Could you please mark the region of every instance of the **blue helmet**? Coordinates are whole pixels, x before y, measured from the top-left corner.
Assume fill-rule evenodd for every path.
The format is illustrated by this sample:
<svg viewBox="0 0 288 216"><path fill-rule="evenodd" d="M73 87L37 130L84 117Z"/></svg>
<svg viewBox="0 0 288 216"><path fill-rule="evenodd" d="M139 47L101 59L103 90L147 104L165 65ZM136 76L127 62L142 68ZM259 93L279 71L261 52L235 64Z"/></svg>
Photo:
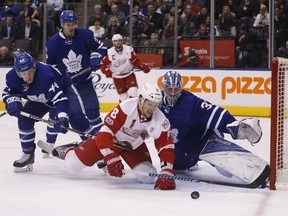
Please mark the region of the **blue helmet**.
<svg viewBox="0 0 288 216"><path fill-rule="evenodd" d="M14 65L16 72L19 73L23 72L28 70L34 66L34 62L32 56L26 52L21 52L23 53L20 53L15 56Z"/></svg>
<svg viewBox="0 0 288 216"><path fill-rule="evenodd" d="M62 25L66 22L77 22L78 19L74 11L72 10L65 10L61 13L60 18L61 25Z"/></svg>
<svg viewBox="0 0 288 216"><path fill-rule="evenodd" d="M181 75L178 72L174 71L169 71L165 73L162 79L162 91L164 92L165 100L169 106L174 107L176 103L181 95L182 91L182 87L183 83Z"/></svg>

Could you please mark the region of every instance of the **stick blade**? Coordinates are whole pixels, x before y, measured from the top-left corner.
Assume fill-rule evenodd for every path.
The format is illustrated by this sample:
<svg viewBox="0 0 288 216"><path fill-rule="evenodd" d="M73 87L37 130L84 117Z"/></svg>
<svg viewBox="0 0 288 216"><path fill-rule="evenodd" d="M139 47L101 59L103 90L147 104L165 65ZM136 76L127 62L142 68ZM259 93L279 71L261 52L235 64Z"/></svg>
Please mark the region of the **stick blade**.
<svg viewBox="0 0 288 216"><path fill-rule="evenodd" d="M37 146L43 150L47 152L47 153L52 155L52 152L54 148L53 146L41 140L40 139L37 143Z"/></svg>

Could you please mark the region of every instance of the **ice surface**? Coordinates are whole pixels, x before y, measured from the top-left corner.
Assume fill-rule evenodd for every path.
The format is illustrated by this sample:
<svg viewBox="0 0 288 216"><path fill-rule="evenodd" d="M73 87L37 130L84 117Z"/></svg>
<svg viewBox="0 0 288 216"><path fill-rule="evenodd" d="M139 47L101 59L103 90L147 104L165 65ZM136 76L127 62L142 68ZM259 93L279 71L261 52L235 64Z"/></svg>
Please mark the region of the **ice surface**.
<svg viewBox="0 0 288 216"><path fill-rule="evenodd" d="M288 216L288 191L271 191L267 189L245 189L214 185L203 183L185 182L177 181L177 189L172 191L164 191L154 190L152 185L144 185L137 182L133 175L128 174L122 178L111 178L96 167L87 168L79 176L72 176L66 172L64 161L54 158L43 159L40 150L36 148L36 159L33 172L14 174L12 163L21 156L16 118L7 115L0 118L0 138L1 142L0 149L0 216L93 216L110 216L114 215L121 216L191 216L269 216ZM246 141L237 142L269 162L270 118L261 118L260 122L263 130L263 139L254 148ZM79 140L77 134L69 133L65 135L59 135L57 145ZM40 122L36 124L37 139L45 139L45 124ZM211 167L205 164L200 164L198 171L208 175L218 175ZM149 148L151 152L154 164L159 168L159 161L152 142L148 142ZM196 200L191 199L190 194L195 190L200 192L200 198Z"/></svg>

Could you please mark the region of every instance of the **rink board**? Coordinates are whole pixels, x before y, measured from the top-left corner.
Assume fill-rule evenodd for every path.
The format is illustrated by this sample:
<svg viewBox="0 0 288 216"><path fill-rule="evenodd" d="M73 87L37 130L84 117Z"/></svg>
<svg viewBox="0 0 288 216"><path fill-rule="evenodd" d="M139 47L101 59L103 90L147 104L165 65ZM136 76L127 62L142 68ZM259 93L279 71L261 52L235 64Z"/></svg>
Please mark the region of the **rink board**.
<svg viewBox="0 0 288 216"><path fill-rule="evenodd" d="M200 69L196 70L178 69L177 70L183 76L183 85L184 89L189 91L202 98L213 103L226 108L234 115L243 116L261 116L266 117L270 116L271 96L271 71L267 70L217 70ZM95 88L99 97L102 112L108 112L116 106L119 99L114 86L112 79L105 77L101 72L97 71L93 80ZM146 74L140 71L136 73L138 84L140 86L145 82L157 83L160 86L163 74L172 69L153 69L150 73ZM1 96L5 85L5 75L9 68L0 68L0 88ZM0 109L3 110L5 109L3 102L0 100Z"/></svg>

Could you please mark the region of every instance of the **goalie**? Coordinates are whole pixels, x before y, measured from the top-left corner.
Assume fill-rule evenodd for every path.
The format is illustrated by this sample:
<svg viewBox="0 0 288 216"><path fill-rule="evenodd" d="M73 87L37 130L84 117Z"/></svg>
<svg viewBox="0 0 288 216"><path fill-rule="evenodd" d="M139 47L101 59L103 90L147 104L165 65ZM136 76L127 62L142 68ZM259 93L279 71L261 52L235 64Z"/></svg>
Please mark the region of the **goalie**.
<svg viewBox="0 0 288 216"><path fill-rule="evenodd" d="M210 103L196 96L189 92L182 89L182 78L180 74L175 71L168 71L163 77L162 82L163 102L161 105L161 109L169 120L172 128L171 134L175 145L175 155L174 170L185 170L190 172L198 167L197 162L200 160L207 162L216 168L218 172L227 177L235 177L248 184L255 184L260 185L264 184L268 177L270 172L269 165L262 159L245 149L239 146L234 143L224 139L224 133L231 135L233 139L247 139L251 144L255 144L259 142L262 135L262 131L257 118L246 118L238 121L226 110Z"/></svg>

